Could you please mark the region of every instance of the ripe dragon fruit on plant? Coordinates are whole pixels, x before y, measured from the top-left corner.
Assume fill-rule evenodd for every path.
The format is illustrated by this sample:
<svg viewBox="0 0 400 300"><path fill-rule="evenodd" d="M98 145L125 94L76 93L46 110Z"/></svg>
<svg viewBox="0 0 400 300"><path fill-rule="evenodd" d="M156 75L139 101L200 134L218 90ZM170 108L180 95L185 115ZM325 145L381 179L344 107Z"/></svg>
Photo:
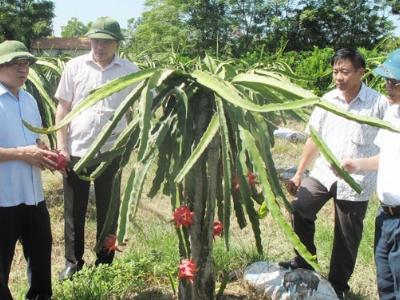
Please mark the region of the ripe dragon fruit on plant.
<svg viewBox="0 0 400 300"><path fill-rule="evenodd" d="M183 259L180 264L179 267L179 275L178 273L179 279L186 279L193 283L195 276L197 272L197 266L195 262L191 259Z"/></svg>
<svg viewBox="0 0 400 300"><path fill-rule="evenodd" d="M188 206L184 205L183 205L173 211L173 218L176 226L178 227L182 225L183 226L190 227L188 226L192 225L193 221L194 212L191 211Z"/></svg>
<svg viewBox="0 0 400 300"><path fill-rule="evenodd" d="M221 221L217 220L215 222L214 220L213 233L213 238L215 238L217 236L222 236L223 230L223 223Z"/></svg>

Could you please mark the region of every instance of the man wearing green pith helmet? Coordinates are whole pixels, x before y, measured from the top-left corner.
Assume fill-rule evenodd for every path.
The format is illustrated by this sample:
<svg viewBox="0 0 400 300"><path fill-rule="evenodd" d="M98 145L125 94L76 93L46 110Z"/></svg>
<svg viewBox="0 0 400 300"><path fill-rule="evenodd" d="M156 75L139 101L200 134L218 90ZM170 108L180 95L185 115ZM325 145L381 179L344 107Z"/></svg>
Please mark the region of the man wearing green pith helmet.
<svg viewBox="0 0 400 300"><path fill-rule="evenodd" d="M117 21L109 17L101 17L94 21L87 35L90 39L91 45L91 52L73 59L67 63L60 80L55 96L59 102L56 114L56 123L60 122L75 106L88 96L92 90L109 81L124 75L139 71L138 67L130 62L117 56L117 50L120 42L124 39ZM66 264L59 277L62 281L69 278L83 267L85 218L88 202L90 182L81 179L73 170L69 169L64 180L65 242L65 254ZM113 115L118 106L133 88L127 88L119 92L105 98L80 114L67 125L60 129L57 134L57 140L58 148L72 165L86 154L89 148L104 126ZM119 163L119 159L114 159L105 170L94 182L96 204L97 232L96 236L98 240L104 224L111 195L112 182L117 173ZM127 123L125 119L119 122L107 141L100 150L100 154L110 149L119 133L126 127ZM115 252L104 249L97 253L96 265L103 263L108 264L112 262ZM118 215L113 218L113 228L108 234L115 233ZM88 168L89 173L98 165Z"/></svg>
<svg viewBox="0 0 400 300"><path fill-rule="evenodd" d="M15 247L18 240L22 241L23 251L28 263L29 290L26 295L26 300L43 300L48 299L52 296L51 281L51 250L52 240L50 226L50 220L43 193L41 177L41 169L55 170L55 163L48 159L57 155L37 144L39 136L23 125L23 120L37 127L43 126L36 100L22 88L28 76L30 66L37 60L28 50L24 44L18 41L6 41L0 44L0 300L11 300L12 296L8 287L9 275L14 254Z"/></svg>

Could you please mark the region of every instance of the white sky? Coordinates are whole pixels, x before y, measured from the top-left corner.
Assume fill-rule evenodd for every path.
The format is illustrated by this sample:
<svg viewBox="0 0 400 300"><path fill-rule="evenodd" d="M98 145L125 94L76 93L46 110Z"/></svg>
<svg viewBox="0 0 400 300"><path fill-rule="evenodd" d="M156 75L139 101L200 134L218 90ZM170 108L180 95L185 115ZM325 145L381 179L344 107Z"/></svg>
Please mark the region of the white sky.
<svg viewBox="0 0 400 300"><path fill-rule="evenodd" d="M61 26L65 26L70 19L74 17L76 18L85 24L102 16L110 16L117 20L122 28L127 28L127 20L131 18L138 18L142 13L144 9L144 4L145 0L88 0L55 0L55 17L53 21L54 36L61 36Z"/></svg>

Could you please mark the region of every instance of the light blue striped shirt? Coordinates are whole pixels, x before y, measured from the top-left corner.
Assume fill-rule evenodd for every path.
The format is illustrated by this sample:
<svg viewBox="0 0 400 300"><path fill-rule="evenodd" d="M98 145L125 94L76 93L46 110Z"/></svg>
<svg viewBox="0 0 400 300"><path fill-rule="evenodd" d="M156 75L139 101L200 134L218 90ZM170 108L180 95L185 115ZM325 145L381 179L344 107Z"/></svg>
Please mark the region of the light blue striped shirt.
<svg viewBox="0 0 400 300"><path fill-rule="evenodd" d="M38 134L32 132L23 125L22 119L35 126L42 126L41 119L37 104L34 98L28 93L20 88L19 93L19 100L0 83L0 147L5 148L12 148L22 146L35 145ZM35 205L44 200L41 177L41 170L37 167L31 165L21 160L9 161L0 162L0 207L7 207L16 206L20 204Z"/></svg>

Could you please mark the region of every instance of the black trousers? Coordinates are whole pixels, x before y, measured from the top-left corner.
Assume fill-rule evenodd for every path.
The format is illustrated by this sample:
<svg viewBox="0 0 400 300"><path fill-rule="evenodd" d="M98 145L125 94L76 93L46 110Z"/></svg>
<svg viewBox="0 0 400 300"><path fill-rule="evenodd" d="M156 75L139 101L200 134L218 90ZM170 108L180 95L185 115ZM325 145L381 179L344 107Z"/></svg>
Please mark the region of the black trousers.
<svg viewBox="0 0 400 300"><path fill-rule="evenodd" d="M336 199L336 183L328 190L316 179L309 177L304 179L293 203L293 226L294 230L311 254L315 255L317 251L314 241L315 227L315 222L318 212L330 198L334 198L335 210L335 225L333 246L328 280L330 281L334 288L344 292L350 289L348 282L353 272L356 260L358 249L362 237L363 223L369 201L356 202ZM298 256L296 259L303 259Z"/></svg>
<svg viewBox="0 0 400 300"><path fill-rule="evenodd" d="M36 206L21 205L13 207L0 207L0 299L5 300L13 299L8 286L9 275L14 254L16 242L20 239L22 243L24 254L29 267L29 275L30 287L26 296L27 299L48 299L52 296L51 281L51 252L52 240L49 214L45 202L43 201Z"/></svg>
<svg viewBox="0 0 400 300"><path fill-rule="evenodd" d="M83 259L84 249L84 234L85 220L87 209L89 194L90 182L80 179L76 173L72 171L68 171L67 176L64 180L64 211L65 225L64 229L65 237L65 256L67 263L76 264L80 269L84 263ZM111 196L112 184L114 177L116 176L119 165L119 159L115 159L99 177L94 182L96 205L96 212L97 230L96 239L97 241L105 222L106 217ZM96 265L100 263L111 263L114 256L114 251L101 250L97 254ZM117 210L113 219L113 225L111 233L115 233L117 225L119 210ZM120 187L118 187L118 203L120 200ZM73 157L72 162L79 160L77 157ZM90 172L98 166L87 169Z"/></svg>

